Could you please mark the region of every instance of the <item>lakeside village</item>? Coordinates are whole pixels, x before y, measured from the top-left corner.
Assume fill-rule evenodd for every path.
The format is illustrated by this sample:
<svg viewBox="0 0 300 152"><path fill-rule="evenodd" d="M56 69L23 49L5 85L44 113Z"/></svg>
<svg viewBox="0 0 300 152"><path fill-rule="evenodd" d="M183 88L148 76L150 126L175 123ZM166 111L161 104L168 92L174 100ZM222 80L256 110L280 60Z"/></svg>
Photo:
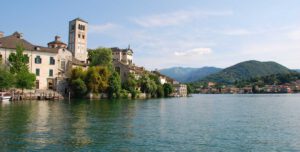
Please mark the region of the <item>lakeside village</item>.
<svg viewBox="0 0 300 152"><path fill-rule="evenodd" d="M241 87L237 85L219 85L216 83L212 82L208 82L204 85L202 85L199 87L195 88L194 93L209 94L251 94L256 93L254 94L261 93L267 93L265 94L272 93L300 93L300 80L296 80L288 83L279 84L267 85L246 85Z"/></svg>
<svg viewBox="0 0 300 152"><path fill-rule="evenodd" d="M38 99L42 100L49 99L60 99L73 97L76 98L84 97L97 99L104 98L141 98L164 97L180 97L187 96L187 86L176 81L156 71L147 71L145 68L137 66L133 63L133 50L129 47L125 49L115 48L107 48L87 49L88 27L88 22L77 18L69 22L69 30L68 45L61 41L60 36L55 36L54 41L48 43L47 47L35 45L27 41L20 32L16 32L6 37L3 32L0 32L0 58L1 64L0 79L1 99L26 100L33 100Z"/></svg>

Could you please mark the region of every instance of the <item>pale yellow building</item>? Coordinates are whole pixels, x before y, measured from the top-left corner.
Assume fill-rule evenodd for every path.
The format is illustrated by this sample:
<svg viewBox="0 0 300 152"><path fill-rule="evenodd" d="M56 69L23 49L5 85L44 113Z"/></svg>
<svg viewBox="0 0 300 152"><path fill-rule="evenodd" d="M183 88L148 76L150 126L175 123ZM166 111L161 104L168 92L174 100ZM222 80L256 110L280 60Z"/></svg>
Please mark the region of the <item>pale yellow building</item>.
<svg viewBox="0 0 300 152"><path fill-rule="evenodd" d="M21 33L16 32L11 35L5 37L2 32L0 39L0 56L2 63L9 65L8 57L11 53L16 52L17 45L21 46L25 49L23 53L29 57L29 61L28 65L30 72L36 74L36 90L53 90L57 91L62 92L67 88L66 80L67 74L69 67L72 67L72 53L66 49L66 44L61 42L57 35L55 41L49 43L48 47L44 47L36 45L31 44L31 43L24 39Z"/></svg>

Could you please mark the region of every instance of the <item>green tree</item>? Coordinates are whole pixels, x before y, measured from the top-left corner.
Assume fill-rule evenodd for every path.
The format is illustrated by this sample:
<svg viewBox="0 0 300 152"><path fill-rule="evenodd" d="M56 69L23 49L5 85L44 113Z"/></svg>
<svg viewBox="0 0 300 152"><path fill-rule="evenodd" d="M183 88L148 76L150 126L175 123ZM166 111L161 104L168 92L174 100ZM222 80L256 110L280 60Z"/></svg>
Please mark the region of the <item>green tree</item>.
<svg viewBox="0 0 300 152"><path fill-rule="evenodd" d="M24 89L33 89L33 88L35 85L36 78L35 74L33 74L25 70L21 70L23 71L19 71L16 75L16 87L22 89L22 94Z"/></svg>
<svg viewBox="0 0 300 152"><path fill-rule="evenodd" d="M119 74L117 72L113 72L111 76L109 77L108 84L109 84L108 87L108 97L111 98L118 98L120 97L121 87L121 80Z"/></svg>
<svg viewBox="0 0 300 152"><path fill-rule="evenodd" d="M187 84L187 94L195 93L194 92L194 88L189 84Z"/></svg>
<svg viewBox="0 0 300 152"><path fill-rule="evenodd" d="M108 86L108 81L111 74L109 67L105 66L99 66L98 69L99 74L101 78L99 89L100 92L107 92L107 89L109 85Z"/></svg>
<svg viewBox="0 0 300 152"><path fill-rule="evenodd" d="M14 75L10 73L7 69L3 68L0 68L0 87L1 91L3 89L8 89L12 87L13 87L15 81L14 76Z"/></svg>
<svg viewBox="0 0 300 152"><path fill-rule="evenodd" d="M127 79L123 84L123 89L124 89L130 92L132 96L132 98L135 98L136 97L138 92L136 88L138 87L138 83L134 75L132 74L130 74Z"/></svg>
<svg viewBox="0 0 300 152"><path fill-rule="evenodd" d="M173 93L173 89L174 90L172 85L168 83L165 83L163 86L164 90L164 94L167 98L169 96Z"/></svg>
<svg viewBox="0 0 300 152"><path fill-rule="evenodd" d="M72 82L72 80L75 80L79 78L83 80L85 79L86 73L81 67L77 67L73 69L72 69L70 78Z"/></svg>
<svg viewBox="0 0 300 152"><path fill-rule="evenodd" d="M102 82L100 81L102 81L101 77L99 73L99 69L96 67L89 67L86 74L86 84L88 88L88 91L92 93L99 93L100 89L99 89Z"/></svg>
<svg viewBox="0 0 300 152"><path fill-rule="evenodd" d="M112 54L112 50L109 48L96 48L98 49L93 49L89 50L88 56L90 61L90 66L107 66L111 68L112 66L112 58L113 60Z"/></svg>
<svg viewBox="0 0 300 152"><path fill-rule="evenodd" d="M20 72L20 71L25 72L23 71L28 71L28 67L27 65L29 62L29 57L27 55L23 54L24 50L24 49L21 45L17 45L16 48L16 53L12 53L10 54L8 59L10 64L10 70L12 74L14 74Z"/></svg>
<svg viewBox="0 0 300 152"><path fill-rule="evenodd" d="M153 97L158 95L156 93L157 87L157 85L155 81L156 80L150 79L149 75L146 74L145 76L144 74L140 80L140 83L141 91L145 93L149 94Z"/></svg>
<svg viewBox="0 0 300 152"><path fill-rule="evenodd" d="M156 91L157 97L164 97L164 89L162 85L157 85L157 90Z"/></svg>
<svg viewBox="0 0 300 152"><path fill-rule="evenodd" d="M86 94L87 90L87 88L84 81L82 79L78 78L76 79L71 81L71 88L75 97L82 97Z"/></svg>

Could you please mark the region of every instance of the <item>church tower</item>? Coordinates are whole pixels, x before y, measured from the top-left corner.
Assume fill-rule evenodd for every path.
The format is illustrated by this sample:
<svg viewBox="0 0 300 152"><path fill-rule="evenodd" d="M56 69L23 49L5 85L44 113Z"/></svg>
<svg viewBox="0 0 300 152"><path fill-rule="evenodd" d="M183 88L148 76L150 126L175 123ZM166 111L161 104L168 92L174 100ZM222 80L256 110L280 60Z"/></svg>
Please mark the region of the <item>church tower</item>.
<svg viewBox="0 0 300 152"><path fill-rule="evenodd" d="M72 53L74 57L84 63L86 63L88 54L87 51L87 38L88 26L88 22L85 21L79 18L77 18L69 22L69 35L68 48Z"/></svg>

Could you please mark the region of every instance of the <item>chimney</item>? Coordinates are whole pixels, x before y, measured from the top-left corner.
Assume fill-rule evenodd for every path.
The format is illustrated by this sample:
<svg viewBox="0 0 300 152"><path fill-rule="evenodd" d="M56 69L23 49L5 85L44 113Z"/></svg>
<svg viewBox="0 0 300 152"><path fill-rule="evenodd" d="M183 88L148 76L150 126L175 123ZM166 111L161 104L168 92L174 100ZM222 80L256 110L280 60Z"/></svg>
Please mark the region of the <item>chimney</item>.
<svg viewBox="0 0 300 152"><path fill-rule="evenodd" d="M4 32L0 31L0 38L4 37Z"/></svg>
<svg viewBox="0 0 300 152"><path fill-rule="evenodd" d="M61 37L59 36L55 36L55 41L61 41Z"/></svg>

